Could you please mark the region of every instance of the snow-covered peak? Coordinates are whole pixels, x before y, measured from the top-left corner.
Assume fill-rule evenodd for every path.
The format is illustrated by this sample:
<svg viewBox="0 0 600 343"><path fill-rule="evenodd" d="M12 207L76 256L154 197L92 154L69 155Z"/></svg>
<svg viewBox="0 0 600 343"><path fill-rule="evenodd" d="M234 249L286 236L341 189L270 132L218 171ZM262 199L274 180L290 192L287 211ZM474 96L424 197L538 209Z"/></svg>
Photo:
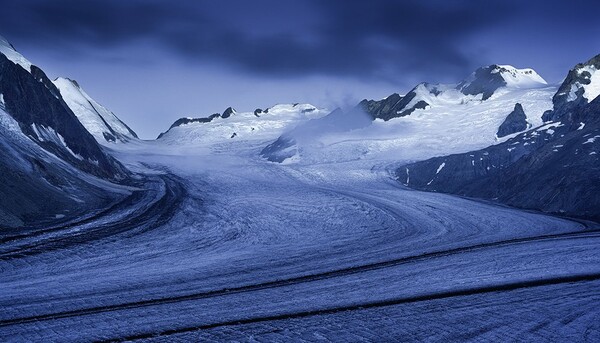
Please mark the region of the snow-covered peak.
<svg viewBox="0 0 600 343"><path fill-rule="evenodd" d="M497 89L505 87L509 88L526 89L546 87L548 83L538 74L533 70L528 68L524 69L518 69L509 65L493 65L483 67L478 69L467 78L458 84L456 88L466 95L475 95L482 94L482 101L491 97Z"/></svg>
<svg viewBox="0 0 600 343"><path fill-rule="evenodd" d="M4 54L7 58L17 64L22 66L26 70L30 72L32 63L29 61L14 48L10 42L4 38L5 37L0 36L0 53Z"/></svg>
<svg viewBox="0 0 600 343"><path fill-rule="evenodd" d="M310 118L312 113L314 113L318 116L319 109L311 104L304 104L297 103L293 104L278 104L271 107L262 112L265 112L270 115L287 115L296 113L300 113Z"/></svg>
<svg viewBox="0 0 600 343"><path fill-rule="evenodd" d="M490 72L495 73L499 73L505 81L507 87L520 88L534 88L548 85L547 83L535 70L528 68L518 69L510 65L496 65L494 69Z"/></svg>
<svg viewBox="0 0 600 343"><path fill-rule="evenodd" d="M452 86L445 85L441 84L430 84L425 82L419 84L412 89L407 95L414 93L415 97L412 102L415 102L420 100L424 100L429 103L432 103L434 98L438 97L441 94L449 90L452 90Z"/></svg>
<svg viewBox="0 0 600 343"><path fill-rule="evenodd" d="M91 98L80 86L76 81L66 78L56 78L53 82L59 90L64 100L82 124L96 139L100 143L104 144L108 142L125 142L137 138L137 135L125 124L110 111Z"/></svg>
<svg viewBox="0 0 600 343"><path fill-rule="evenodd" d="M226 109L222 114L216 113L210 116L201 118L182 118L178 120L165 132L158 137L159 141L171 144L202 144L206 146L228 142L266 141L277 138L284 130L311 119L321 117L328 113L327 110L321 109L309 104L298 104L280 104L264 109L258 108L251 112L237 112L231 108Z"/></svg>

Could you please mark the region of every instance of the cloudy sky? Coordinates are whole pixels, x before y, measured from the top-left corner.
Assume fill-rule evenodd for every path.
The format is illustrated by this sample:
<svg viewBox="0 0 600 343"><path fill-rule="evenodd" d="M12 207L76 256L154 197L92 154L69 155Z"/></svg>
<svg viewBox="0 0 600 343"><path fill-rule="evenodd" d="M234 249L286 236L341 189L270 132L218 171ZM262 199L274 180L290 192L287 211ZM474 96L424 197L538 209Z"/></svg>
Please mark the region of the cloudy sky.
<svg viewBox="0 0 600 343"><path fill-rule="evenodd" d="M534 68L549 82L560 82L570 67L600 53L600 27L597 16L597 1L578 0L562 1L487 1L296 0L238 0L200 1L109 0L97 1L63 0L32 0L12 1L0 0L0 31L22 54L45 70L50 77L64 76L76 79L92 97L112 110L144 138L153 138L178 118L184 116L206 116L230 106L242 111L250 111L258 107L268 107L276 103L305 102L330 108L352 104L363 98L382 98L393 92L406 92L418 82L457 82L479 66L495 63Z"/></svg>

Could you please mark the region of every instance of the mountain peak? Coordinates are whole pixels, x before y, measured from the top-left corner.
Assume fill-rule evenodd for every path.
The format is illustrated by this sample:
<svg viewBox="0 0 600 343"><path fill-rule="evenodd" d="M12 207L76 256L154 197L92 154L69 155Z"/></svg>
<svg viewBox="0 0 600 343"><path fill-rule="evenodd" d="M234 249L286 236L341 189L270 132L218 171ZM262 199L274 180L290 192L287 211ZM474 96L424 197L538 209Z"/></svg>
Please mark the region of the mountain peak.
<svg viewBox="0 0 600 343"><path fill-rule="evenodd" d="M32 63L17 51L14 47L7 39L0 35L0 53L4 54L10 61L23 67L26 71L31 72Z"/></svg>
<svg viewBox="0 0 600 343"><path fill-rule="evenodd" d="M588 60L584 62L576 64L570 71L578 71L582 69L587 67L588 68L600 69L600 54L597 54Z"/></svg>
<svg viewBox="0 0 600 343"><path fill-rule="evenodd" d="M75 87L78 89L81 89L81 87L77 81L76 80L65 77L58 77L53 80L53 83L70 83Z"/></svg>
<svg viewBox="0 0 600 343"><path fill-rule="evenodd" d="M0 35L0 46L4 46L13 50L16 51L16 49L14 47L7 39Z"/></svg>
<svg viewBox="0 0 600 343"><path fill-rule="evenodd" d="M69 78L59 77L52 82L58 89L65 102L77 117L81 123L96 139L99 143L104 144L107 142L126 142L138 137L136 133L132 130L113 113L90 97L81 87L77 81Z"/></svg>
<svg viewBox="0 0 600 343"><path fill-rule="evenodd" d="M532 69L528 68L522 69L518 69L510 65L501 65L493 64L478 69L467 78L458 84L456 88L466 95L475 95L482 94L482 100L486 100L493 95L496 90L502 87L517 88L536 88L546 86L547 82L536 72Z"/></svg>
<svg viewBox="0 0 600 343"><path fill-rule="evenodd" d="M223 118L227 118L236 113L236 110L231 107L228 107L223 113L221 116Z"/></svg>
<svg viewBox="0 0 600 343"><path fill-rule="evenodd" d="M585 62L577 64L570 70L557 92L553 97L553 109L545 112L542 117L544 121L571 121L573 116L581 106L590 103L600 95L600 55L597 55Z"/></svg>
<svg viewBox="0 0 600 343"><path fill-rule="evenodd" d="M500 74L506 82L508 87L519 88L533 88L547 85L547 82L534 70L530 68L526 68L520 69L514 67L510 65L493 65L494 67L491 72Z"/></svg>
<svg viewBox="0 0 600 343"><path fill-rule="evenodd" d="M381 119L385 121L395 118L407 116L411 114L418 109L424 109L430 106L428 98L435 97L441 93L437 85L432 85L423 81L409 91L406 95L402 96L397 93L395 93L379 101L363 99L357 106L370 115L374 119Z"/></svg>

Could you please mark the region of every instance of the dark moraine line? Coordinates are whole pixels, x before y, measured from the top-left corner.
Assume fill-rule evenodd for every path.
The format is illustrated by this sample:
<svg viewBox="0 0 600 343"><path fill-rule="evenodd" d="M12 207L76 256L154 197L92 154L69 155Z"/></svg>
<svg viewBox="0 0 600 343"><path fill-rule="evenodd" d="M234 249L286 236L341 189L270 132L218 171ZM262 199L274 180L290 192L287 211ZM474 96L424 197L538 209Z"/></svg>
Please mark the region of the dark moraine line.
<svg viewBox="0 0 600 343"><path fill-rule="evenodd" d="M22 324L32 322L52 320L123 310L203 299L268 289L317 281L391 267L424 260L449 256L483 249L550 240L586 239L600 237L600 230L583 232L559 234L516 239L482 244L429 253L347 268L315 274L230 288L170 297L150 299L118 304L108 305L32 316L0 320L0 327L5 326Z"/></svg>
<svg viewBox="0 0 600 343"><path fill-rule="evenodd" d="M159 175L165 185L165 193L161 198L156 201L143 212L135 216L128 217L124 220L105 224L79 232L57 237L18 247L18 248L0 253L0 261L4 261L66 248L75 245L101 239L137 229L139 232L147 231L165 224L176 212L186 195L185 187L180 179L172 175ZM134 197L125 202L120 203L120 207L125 207L135 205L135 200L139 197Z"/></svg>
<svg viewBox="0 0 600 343"><path fill-rule="evenodd" d="M151 332L99 341L97 342L118 342L148 339L177 334L192 332L226 326L233 326L290 319L294 319L322 315L336 314L342 312L390 306L410 303L481 294L497 292L505 292L520 289L554 285L561 284L600 280L600 273L593 273L543 279L539 279L509 283L473 288L468 288L450 291L392 299L381 301L364 303L353 305L316 310L249 318L219 322L196 326L185 327L166 330L158 332Z"/></svg>
<svg viewBox="0 0 600 343"><path fill-rule="evenodd" d="M25 228L22 230L28 232L14 235L8 235L0 237L0 244L10 243L15 241L39 236L46 233L67 230L82 225L90 223L99 219L106 215L111 213L118 209L140 201L143 197L145 191L141 190L135 190L130 195L87 218L62 225L40 229L30 228Z"/></svg>

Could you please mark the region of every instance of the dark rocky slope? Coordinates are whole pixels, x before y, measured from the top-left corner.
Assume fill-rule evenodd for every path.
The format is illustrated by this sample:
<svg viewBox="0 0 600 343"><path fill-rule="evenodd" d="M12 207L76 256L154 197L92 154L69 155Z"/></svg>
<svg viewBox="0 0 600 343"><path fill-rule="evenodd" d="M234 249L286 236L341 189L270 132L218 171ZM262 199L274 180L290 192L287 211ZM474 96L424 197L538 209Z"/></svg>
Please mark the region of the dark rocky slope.
<svg viewBox="0 0 600 343"><path fill-rule="evenodd" d="M0 52L0 92L3 96L5 110L17 121L22 131L40 146L80 169L101 177L117 179L124 177L126 173L122 166L115 160L103 152L94 138L82 125L62 99L59 91L47 77L42 70L34 66L31 67L31 73L11 61ZM40 137L40 130L44 131L50 129L59 135L58 140Z"/></svg>
<svg viewBox="0 0 600 343"><path fill-rule="evenodd" d="M105 206L123 195L115 194L100 184L100 179L115 182L127 182L130 173L116 160L104 152L94 138L82 125L63 100L59 91L40 69L33 65L29 71L0 53L0 155L0 229L17 228L45 225L45 223L65 221L70 218L80 216L93 209Z"/></svg>

